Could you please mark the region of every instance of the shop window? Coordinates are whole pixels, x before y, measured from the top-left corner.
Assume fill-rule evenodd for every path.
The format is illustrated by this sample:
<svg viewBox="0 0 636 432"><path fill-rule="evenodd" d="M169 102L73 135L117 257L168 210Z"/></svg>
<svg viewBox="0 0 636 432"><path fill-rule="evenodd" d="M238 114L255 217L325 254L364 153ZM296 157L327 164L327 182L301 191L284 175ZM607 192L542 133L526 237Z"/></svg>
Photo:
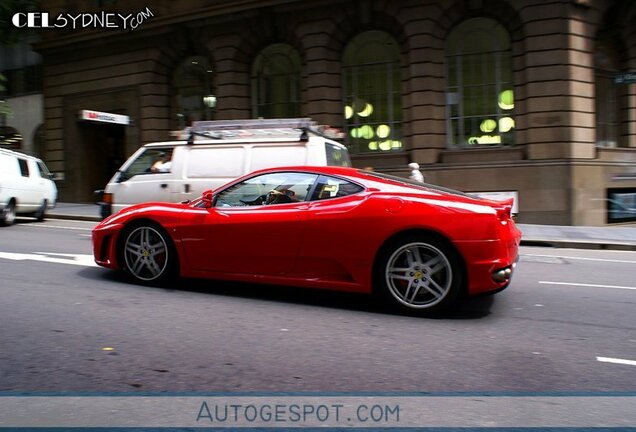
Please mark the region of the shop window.
<svg viewBox="0 0 636 432"><path fill-rule="evenodd" d="M403 151L401 86L400 65L400 54L398 45L393 37L383 31L368 31L358 35L349 42L344 52L342 67L344 104L344 126L350 151L354 153L396 151Z"/></svg>
<svg viewBox="0 0 636 432"><path fill-rule="evenodd" d="M636 188L612 188L607 190L606 208L607 222L611 223L632 222L636 221Z"/></svg>
<svg viewBox="0 0 636 432"><path fill-rule="evenodd" d="M499 23L493 19L480 17L466 20L453 29L447 40L445 53L447 86L446 100L447 112L447 134L449 148L463 148L489 146L510 145L514 144L515 119L514 114L514 96L512 78L512 62L510 40L507 30Z"/></svg>
<svg viewBox="0 0 636 432"><path fill-rule="evenodd" d="M614 76L619 72L619 65L618 56L614 46L607 40L601 39L596 42L595 51L595 100L596 122L596 142L598 147L617 147L619 142L619 115L620 111L619 96L619 88L614 82Z"/></svg>
<svg viewBox="0 0 636 432"><path fill-rule="evenodd" d="M174 100L174 104L176 108L176 120L178 129L189 126L192 121L209 120L213 118L214 109L216 105L216 97L211 93L212 85L213 71L209 61L206 57L200 56L194 56L186 59L181 63L175 72L173 79L173 88L175 89Z"/></svg>
<svg viewBox="0 0 636 432"><path fill-rule="evenodd" d="M277 43L267 47L260 52L255 59L252 68L251 80L252 102L252 113L255 118L291 118L300 117L300 83L301 61L299 54L294 48L287 44Z"/></svg>

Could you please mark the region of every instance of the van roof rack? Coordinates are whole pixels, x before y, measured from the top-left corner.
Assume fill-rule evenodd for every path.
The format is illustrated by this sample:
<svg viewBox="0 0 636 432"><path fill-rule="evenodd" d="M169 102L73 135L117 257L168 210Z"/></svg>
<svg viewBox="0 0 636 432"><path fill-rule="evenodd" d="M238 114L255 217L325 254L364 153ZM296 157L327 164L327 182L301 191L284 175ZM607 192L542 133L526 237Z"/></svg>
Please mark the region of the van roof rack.
<svg viewBox="0 0 636 432"><path fill-rule="evenodd" d="M338 130L327 125L319 125L309 118L282 118L278 119L221 120L215 121L194 121L191 127L185 129L185 133L188 144L194 144L194 137L197 136L209 139L260 138L295 138L301 141L307 140L309 133L330 139L340 139L345 136Z"/></svg>

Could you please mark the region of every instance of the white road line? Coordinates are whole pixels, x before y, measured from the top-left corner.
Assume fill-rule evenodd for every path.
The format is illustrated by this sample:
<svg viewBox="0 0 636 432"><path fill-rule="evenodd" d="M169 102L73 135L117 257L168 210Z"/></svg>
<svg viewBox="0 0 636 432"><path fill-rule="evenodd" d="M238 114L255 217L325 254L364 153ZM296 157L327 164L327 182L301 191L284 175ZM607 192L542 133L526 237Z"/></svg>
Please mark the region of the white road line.
<svg viewBox="0 0 636 432"><path fill-rule="evenodd" d="M64 229L71 230L88 231L92 231L92 228L69 227L65 226L45 225L44 225L41 224L37 225L29 225L29 227L45 228Z"/></svg>
<svg viewBox="0 0 636 432"><path fill-rule="evenodd" d="M59 253L41 252L31 253L33 254L22 253L0 252L0 259L6 259L18 261L28 260L35 261L54 263L92 267L98 266L94 261L93 255L83 254L69 254Z"/></svg>
<svg viewBox="0 0 636 432"><path fill-rule="evenodd" d="M597 356L596 358L598 362L603 362L628 365L635 366L636 366L636 361L616 358L602 357Z"/></svg>
<svg viewBox="0 0 636 432"><path fill-rule="evenodd" d="M605 285L590 284L570 282L565 282L543 281L538 281L539 284L561 285L568 286L579 286L583 287L604 288L619 289L636 290L636 287L623 286Z"/></svg>
<svg viewBox="0 0 636 432"><path fill-rule="evenodd" d="M636 264L636 261L628 260L605 259L599 258L578 257L570 256L554 255L532 254L521 254L521 256L542 257L558 258L578 260L597 261L604 262L627 263L632 264Z"/></svg>

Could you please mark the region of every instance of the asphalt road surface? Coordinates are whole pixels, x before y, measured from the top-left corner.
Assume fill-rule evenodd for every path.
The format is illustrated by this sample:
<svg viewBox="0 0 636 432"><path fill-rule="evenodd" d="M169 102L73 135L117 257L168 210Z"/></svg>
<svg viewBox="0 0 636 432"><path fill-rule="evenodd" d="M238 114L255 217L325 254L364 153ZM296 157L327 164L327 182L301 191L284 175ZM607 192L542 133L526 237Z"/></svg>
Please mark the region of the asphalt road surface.
<svg viewBox="0 0 636 432"><path fill-rule="evenodd" d="M392 314L366 296L298 289L182 279L172 290L134 285L120 274L94 266L91 253L90 222L50 220L40 224L23 218L15 226L0 228L0 391L177 392L277 391L332 392L527 392L577 391L588 392L634 392L636 386L636 252L536 248L524 247L511 287L496 296L469 300L453 312L437 318L420 318Z"/></svg>

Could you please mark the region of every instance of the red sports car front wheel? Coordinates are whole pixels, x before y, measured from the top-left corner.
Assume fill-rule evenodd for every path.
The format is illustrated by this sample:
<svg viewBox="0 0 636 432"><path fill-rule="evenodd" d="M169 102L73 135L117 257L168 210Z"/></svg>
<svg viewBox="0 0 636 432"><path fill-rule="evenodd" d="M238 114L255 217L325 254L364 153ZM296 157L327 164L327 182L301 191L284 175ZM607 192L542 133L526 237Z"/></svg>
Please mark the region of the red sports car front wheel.
<svg viewBox="0 0 636 432"><path fill-rule="evenodd" d="M378 289L383 296L400 309L409 311L436 312L447 308L456 300L461 290L462 278L461 266L454 250L446 243L437 239L424 236L409 236L396 239L389 243L381 253L375 278Z"/></svg>
<svg viewBox="0 0 636 432"><path fill-rule="evenodd" d="M162 228L149 224L134 225L125 231L121 245L120 255L123 259L124 270L137 281L143 283L158 283L166 281L173 276L176 265L176 255L171 240Z"/></svg>

